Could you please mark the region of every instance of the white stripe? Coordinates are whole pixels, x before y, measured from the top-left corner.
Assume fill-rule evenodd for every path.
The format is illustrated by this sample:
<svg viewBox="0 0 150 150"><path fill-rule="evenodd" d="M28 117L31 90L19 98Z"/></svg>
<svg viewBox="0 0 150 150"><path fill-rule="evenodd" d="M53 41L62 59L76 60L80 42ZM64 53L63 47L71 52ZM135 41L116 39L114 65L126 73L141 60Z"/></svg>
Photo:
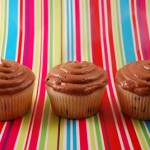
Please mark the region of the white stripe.
<svg viewBox="0 0 150 150"><path fill-rule="evenodd" d="M3 135L6 127L7 126L7 122L5 123L4 123L3 127L0 133L0 142L1 140Z"/></svg>
<svg viewBox="0 0 150 150"><path fill-rule="evenodd" d="M77 138L77 150L80 150L80 136L79 132L80 134L79 127L79 121L77 119L76 123L77 135L76 134Z"/></svg>

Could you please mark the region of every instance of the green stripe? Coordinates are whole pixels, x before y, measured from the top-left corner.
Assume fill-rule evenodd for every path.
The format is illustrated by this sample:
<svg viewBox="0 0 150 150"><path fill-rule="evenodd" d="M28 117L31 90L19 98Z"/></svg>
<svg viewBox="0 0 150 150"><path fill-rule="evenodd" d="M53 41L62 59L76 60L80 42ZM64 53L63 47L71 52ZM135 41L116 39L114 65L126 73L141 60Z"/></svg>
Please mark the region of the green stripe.
<svg viewBox="0 0 150 150"><path fill-rule="evenodd" d="M98 115L96 115L94 116L94 120L96 131L97 141L98 145L98 149L102 150L103 149L102 145L102 141L100 133L100 129L99 124L100 122L98 120Z"/></svg>
<svg viewBox="0 0 150 150"><path fill-rule="evenodd" d="M139 121L141 127L146 140L150 148L150 139L149 134L146 129L144 125L144 122L143 121Z"/></svg>
<svg viewBox="0 0 150 150"><path fill-rule="evenodd" d="M118 0L116 0L116 5L117 17L117 21L118 35L119 43L121 58L122 66L126 65L125 64L124 55L123 50L123 46L121 38L121 34L120 30L121 32L120 18L119 13L120 15L119 10L119 4Z"/></svg>
<svg viewBox="0 0 150 150"><path fill-rule="evenodd" d="M50 0L50 8L49 6L50 10L50 14L49 17L50 15L49 21L50 19L50 34L49 32L50 38L50 50L48 51L50 51L49 55L50 53L49 59L50 57L50 61L49 64L50 62L49 67L51 68L49 68L50 70L53 66L53 0Z"/></svg>
<svg viewBox="0 0 150 150"><path fill-rule="evenodd" d="M7 0L3 2L5 2L5 11L4 24L4 28L5 26L4 31L4 36L2 44L2 49L1 58L5 59L3 58L6 56L4 56L6 49L5 50L6 40L6 30L8 29L7 26L8 12L8 1Z"/></svg>
<svg viewBox="0 0 150 150"><path fill-rule="evenodd" d="M46 96L46 100L44 109L44 113L42 122L42 126L40 138L39 149L42 150L44 149L45 143L46 139L45 141L46 137L47 129L48 119L49 109L50 107L49 100L48 96Z"/></svg>
<svg viewBox="0 0 150 150"><path fill-rule="evenodd" d="M89 29L90 31L89 26L89 12L88 1L86 0L86 20L87 30L86 34L87 32L87 40L88 54L88 61L91 62L90 49L90 40L89 35L90 37L89 33Z"/></svg>

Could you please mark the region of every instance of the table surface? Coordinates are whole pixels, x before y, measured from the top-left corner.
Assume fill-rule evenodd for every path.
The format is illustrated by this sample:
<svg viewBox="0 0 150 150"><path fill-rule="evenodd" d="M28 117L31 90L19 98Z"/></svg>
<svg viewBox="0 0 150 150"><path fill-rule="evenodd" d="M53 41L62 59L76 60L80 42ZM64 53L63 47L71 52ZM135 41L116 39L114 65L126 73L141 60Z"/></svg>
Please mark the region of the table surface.
<svg viewBox="0 0 150 150"><path fill-rule="evenodd" d="M4 122L0 122L0 149L36 149L75 149L94 149L92 150L101 149L150 149L150 121L141 121L133 119L123 114L120 107L118 97L115 86L115 75L117 70L126 64L133 61L146 59L150 59L150 0L106 0L43 0L12 0L0 0L0 58L15 60L20 63L27 66L32 69L36 76L36 80L35 85L32 106L30 113L24 117L13 121ZM65 62L69 60L84 60L92 62L106 70L108 74L108 84L102 102L101 108L99 113L92 117L84 120L67 120L54 115L50 106L50 102L45 89L45 77L52 67L60 63Z"/></svg>

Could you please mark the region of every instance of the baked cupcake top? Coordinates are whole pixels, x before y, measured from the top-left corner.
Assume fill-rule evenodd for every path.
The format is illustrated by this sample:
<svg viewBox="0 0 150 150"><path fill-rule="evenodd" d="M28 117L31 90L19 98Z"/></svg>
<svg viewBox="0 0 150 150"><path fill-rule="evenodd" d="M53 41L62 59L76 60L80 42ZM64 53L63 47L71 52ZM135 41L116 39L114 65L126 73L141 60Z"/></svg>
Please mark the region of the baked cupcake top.
<svg viewBox="0 0 150 150"><path fill-rule="evenodd" d="M116 82L121 85L122 88L126 90L130 91L138 95L143 96L150 95L150 60L144 60L142 61L138 61L130 63L126 65L117 72L116 77Z"/></svg>
<svg viewBox="0 0 150 150"><path fill-rule="evenodd" d="M102 87L106 85L107 83L107 76L105 71L101 68L91 63L84 61L80 62L74 61L76 62L69 61L69 62L62 64L58 65L52 69L46 78L46 84L56 91L59 91L64 93L73 94L89 94L96 90L97 89Z"/></svg>
<svg viewBox="0 0 150 150"><path fill-rule="evenodd" d="M22 65L21 65L14 61L6 60L1 59L0 68L0 95L7 94L13 94L23 90L30 86L34 81L35 79L35 77L32 71L26 67Z"/></svg>

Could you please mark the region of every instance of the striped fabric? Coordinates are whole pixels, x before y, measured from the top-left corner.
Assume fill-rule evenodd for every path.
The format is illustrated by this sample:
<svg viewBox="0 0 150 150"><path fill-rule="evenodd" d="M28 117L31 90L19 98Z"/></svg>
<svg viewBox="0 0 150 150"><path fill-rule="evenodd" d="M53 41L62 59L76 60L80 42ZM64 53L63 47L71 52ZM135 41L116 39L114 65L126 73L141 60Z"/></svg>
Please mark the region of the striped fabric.
<svg viewBox="0 0 150 150"><path fill-rule="evenodd" d="M117 70L126 64L133 61L138 60L150 59L150 0L106 0L26 0L0 0L0 57L6 59L15 60L20 63L27 66L32 69L36 76L36 80L31 111L27 116L18 119L14 121L0 122L0 149L10 149L15 148L16 150L25 149L50 149L85 150L90 149L94 150L99 149L143 149L145 150L150 149L150 121L141 121L129 118L121 112L118 97L115 86L115 75ZM84 60L95 63L105 69L108 74L108 85L104 95L100 112L93 117L83 120L68 120L58 117L52 112L48 96L45 89L45 78L50 69L57 64L65 62L71 60Z"/></svg>

